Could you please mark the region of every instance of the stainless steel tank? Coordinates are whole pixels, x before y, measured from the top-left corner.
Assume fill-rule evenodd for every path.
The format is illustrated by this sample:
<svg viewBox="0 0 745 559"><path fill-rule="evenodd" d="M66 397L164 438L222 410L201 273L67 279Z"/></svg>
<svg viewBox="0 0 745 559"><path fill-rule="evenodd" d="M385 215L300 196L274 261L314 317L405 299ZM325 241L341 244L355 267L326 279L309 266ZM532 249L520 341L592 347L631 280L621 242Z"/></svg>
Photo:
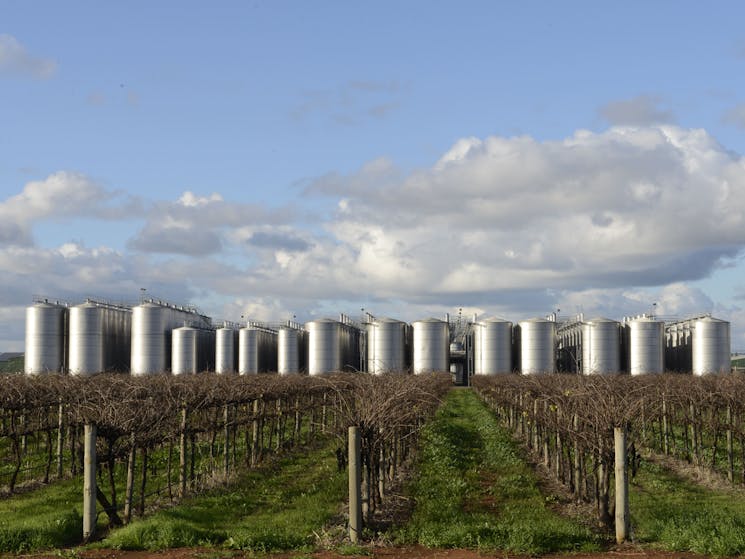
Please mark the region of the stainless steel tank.
<svg viewBox="0 0 745 559"><path fill-rule="evenodd" d="M263 329L259 331L258 340L258 372L276 372L278 369L277 365L278 349L278 339L277 332L269 329ZM298 345L303 343L302 332L298 332ZM298 369L302 368L302 364L298 363Z"/></svg>
<svg viewBox="0 0 745 559"><path fill-rule="evenodd" d="M240 375L255 374L259 373L259 337L260 331L255 328L249 327L239 329L239 361L238 372Z"/></svg>
<svg viewBox="0 0 745 559"><path fill-rule="evenodd" d="M512 322L494 318L481 321L474 324L474 375L494 375L512 372Z"/></svg>
<svg viewBox="0 0 745 559"><path fill-rule="evenodd" d="M441 320L430 318L412 323L413 335L413 374L418 374L430 372L449 372L449 324Z"/></svg>
<svg viewBox="0 0 745 559"><path fill-rule="evenodd" d="M198 329L185 326L173 330L172 335L172 372L175 375L188 374L195 374L198 370Z"/></svg>
<svg viewBox="0 0 745 559"><path fill-rule="evenodd" d="M299 373L299 332L295 329L287 327L281 327L278 333L278 373L282 375Z"/></svg>
<svg viewBox="0 0 745 559"><path fill-rule="evenodd" d="M631 375L664 373L664 349L665 343L664 322L649 318L638 318L627 322L629 346L629 370Z"/></svg>
<svg viewBox="0 0 745 559"><path fill-rule="evenodd" d="M403 372L406 368L406 323L395 319L379 318L368 325L368 371L374 374L380 374L388 372Z"/></svg>
<svg viewBox="0 0 745 559"><path fill-rule="evenodd" d="M342 367L342 326L340 322L330 319L320 319L306 323L305 329L308 333L308 374L312 376L333 372L340 371Z"/></svg>
<svg viewBox="0 0 745 559"><path fill-rule="evenodd" d="M165 316L172 314L169 309L155 303L144 303L133 308L132 313L131 338L131 375L146 375L166 372L171 352L170 341L166 332L168 324L173 320L172 316Z"/></svg>
<svg viewBox="0 0 745 559"><path fill-rule="evenodd" d="M70 308L69 313L69 372L73 375L91 375L105 371L105 355L104 351L105 341L105 333L104 322L108 317L103 316L105 309L91 302L87 302Z"/></svg>
<svg viewBox="0 0 745 559"><path fill-rule="evenodd" d="M582 324L582 373L586 375L595 374L608 374L619 373L621 368L620 339L621 327L619 322L604 318L595 318Z"/></svg>
<svg viewBox="0 0 745 559"><path fill-rule="evenodd" d="M227 327L222 327L215 330L215 344L216 348L215 367L216 374L231 374L235 372L235 329Z"/></svg>
<svg viewBox="0 0 745 559"><path fill-rule="evenodd" d="M729 373L731 369L731 345L730 322L709 317L705 317L695 321L692 336L692 350L693 374L699 376L714 373Z"/></svg>
<svg viewBox="0 0 745 559"><path fill-rule="evenodd" d="M556 326L555 322L539 318L535 318L519 322L520 340L520 350L521 370L522 374L531 374L554 373L556 369L555 349L556 335Z"/></svg>
<svg viewBox="0 0 745 559"><path fill-rule="evenodd" d="M58 373L63 372L65 365L65 355L67 308L60 305L44 302L40 302L26 308L25 349L25 360L24 369L26 374Z"/></svg>

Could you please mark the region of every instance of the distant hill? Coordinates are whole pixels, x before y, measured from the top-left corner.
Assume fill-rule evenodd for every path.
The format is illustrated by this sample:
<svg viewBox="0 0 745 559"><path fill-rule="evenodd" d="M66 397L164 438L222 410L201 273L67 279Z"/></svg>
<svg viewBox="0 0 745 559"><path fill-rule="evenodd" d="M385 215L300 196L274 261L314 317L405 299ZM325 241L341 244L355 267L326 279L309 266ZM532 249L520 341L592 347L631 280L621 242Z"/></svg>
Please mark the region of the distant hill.
<svg viewBox="0 0 745 559"><path fill-rule="evenodd" d="M9 354L0 354L0 373L8 373L23 372L24 368L24 359L23 354L17 354L13 357L5 358L2 357Z"/></svg>

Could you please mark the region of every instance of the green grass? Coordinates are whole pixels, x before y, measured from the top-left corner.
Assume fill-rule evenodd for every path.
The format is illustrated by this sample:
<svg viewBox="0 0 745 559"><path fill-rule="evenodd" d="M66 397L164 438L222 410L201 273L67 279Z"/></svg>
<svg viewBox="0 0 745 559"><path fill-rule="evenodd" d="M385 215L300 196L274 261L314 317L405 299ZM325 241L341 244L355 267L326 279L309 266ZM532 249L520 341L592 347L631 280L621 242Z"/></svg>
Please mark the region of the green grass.
<svg viewBox="0 0 745 559"><path fill-rule="evenodd" d="M745 553L745 499L741 496L715 491L698 486L653 463L643 462L641 469L631 484L630 507L633 530L637 539L673 551L688 551L710 555L725 556Z"/></svg>
<svg viewBox="0 0 745 559"><path fill-rule="evenodd" d="M76 544L80 540L82 532L82 479L59 482L28 494L23 494L0 500L0 553L10 552L17 553Z"/></svg>
<svg viewBox="0 0 745 559"><path fill-rule="evenodd" d="M452 390L433 421L423 430L417 478L409 488L417 504L410 521L397 535L402 543L448 548L465 547L509 551L529 554L574 550L593 550L599 548L599 540L589 529L574 521L563 517L548 508L547 499L539 490L535 476L523 459L515 442L471 390Z"/></svg>
<svg viewBox="0 0 745 559"><path fill-rule="evenodd" d="M155 550L181 546L212 545L261 552L310 548L326 523L337 514L346 495L346 472L337 472L336 459L332 446L328 444L323 448L282 458L275 463L271 469L265 468L243 474L237 484L229 489L192 498L173 508L161 511L113 532L98 545L102 547Z"/></svg>

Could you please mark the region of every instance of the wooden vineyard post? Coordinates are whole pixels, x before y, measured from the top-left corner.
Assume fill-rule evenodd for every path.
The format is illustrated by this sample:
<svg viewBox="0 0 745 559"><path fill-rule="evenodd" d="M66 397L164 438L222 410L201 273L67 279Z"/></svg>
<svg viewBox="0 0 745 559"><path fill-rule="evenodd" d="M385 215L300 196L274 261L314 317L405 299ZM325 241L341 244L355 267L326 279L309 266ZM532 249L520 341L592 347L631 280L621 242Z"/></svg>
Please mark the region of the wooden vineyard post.
<svg viewBox="0 0 745 559"><path fill-rule="evenodd" d="M358 543L362 528L361 477L361 446L358 428L355 425L348 428L348 445L349 461L348 465L349 495L349 536L352 543Z"/></svg>
<svg viewBox="0 0 745 559"><path fill-rule="evenodd" d="M616 540L619 544L627 540L629 535L629 501L628 492L627 459L626 432L625 427L615 427L614 432L615 454L615 518Z"/></svg>
<svg viewBox="0 0 745 559"><path fill-rule="evenodd" d="M95 534L97 514L96 509L97 492L96 479L96 445L97 429L95 425L91 424L85 424L84 429L84 478L83 501L83 541L88 542Z"/></svg>
<svg viewBox="0 0 745 559"><path fill-rule="evenodd" d="M57 479L61 479L63 476L63 461L64 439L64 405L60 397L58 408L58 419L57 442L57 460L56 469Z"/></svg>

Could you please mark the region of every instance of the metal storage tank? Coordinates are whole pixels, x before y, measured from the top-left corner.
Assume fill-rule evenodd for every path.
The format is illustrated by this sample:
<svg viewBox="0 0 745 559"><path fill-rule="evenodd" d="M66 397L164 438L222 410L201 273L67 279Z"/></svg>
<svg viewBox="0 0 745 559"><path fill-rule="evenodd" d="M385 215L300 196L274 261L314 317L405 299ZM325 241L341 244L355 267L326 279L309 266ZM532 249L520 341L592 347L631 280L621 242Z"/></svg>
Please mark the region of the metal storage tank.
<svg viewBox="0 0 745 559"><path fill-rule="evenodd" d="M308 333L308 374L312 376L332 372L340 371L342 367L342 334L341 323L331 319L320 319L306 323L305 328Z"/></svg>
<svg viewBox="0 0 745 559"><path fill-rule="evenodd" d="M531 374L552 373L556 372L555 346L556 336L556 326L555 322L539 318L535 318L519 322L521 370L522 374Z"/></svg>
<svg viewBox="0 0 745 559"><path fill-rule="evenodd" d="M26 374L58 373L63 372L65 365L66 328L67 308L61 305L44 302L40 302L26 308L25 346L25 360L24 369Z"/></svg>
<svg viewBox="0 0 745 559"><path fill-rule="evenodd" d="M369 325L368 332L368 371L374 374L381 374L387 372L403 372L406 368L405 358L406 354L406 323L395 319L379 318Z"/></svg>
<svg viewBox="0 0 745 559"><path fill-rule="evenodd" d="M449 372L449 324L439 319L430 318L412 323L413 335L413 374L418 374L430 372Z"/></svg>
<svg viewBox="0 0 745 559"><path fill-rule="evenodd" d="M665 345L664 322L645 317L631 320L627 323L629 342L629 369L631 375L651 374L664 372L664 349Z"/></svg>
<svg viewBox="0 0 745 559"><path fill-rule="evenodd" d="M299 373L299 331L293 328L285 327L279 328L278 339L278 374L292 374Z"/></svg>
<svg viewBox="0 0 745 559"><path fill-rule="evenodd" d="M620 322L604 318L594 318L582 325L582 373L586 375L595 374L608 374L617 373L621 371L620 336Z"/></svg>
<svg viewBox="0 0 745 559"><path fill-rule="evenodd" d="M165 352L171 353L171 347L167 343L166 329L168 322L165 313L170 310L160 305L149 302L134 307L132 312L131 349L131 375L143 375L159 373L166 371L168 360Z"/></svg>
<svg viewBox="0 0 745 559"><path fill-rule="evenodd" d="M492 375L512 372L512 322L494 318L475 323L474 340L474 375Z"/></svg>
<svg viewBox="0 0 745 559"><path fill-rule="evenodd" d="M215 372L218 374L230 374L235 372L235 329L227 327L217 328L215 335L216 354L215 363Z"/></svg>
<svg viewBox="0 0 745 559"><path fill-rule="evenodd" d="M195 374L198 370L198 330L192 327L184 326L173 330L172 335L172 372L174 375L187 374Z"/></svg>
<svg viewBox="0 0 745 559"><path fill-rule="evenodd" d="M704 317L695 321L693 330L692 345L693 374L699 376L714 373L729 373L731 369L731 345L730 322L708 317Z"/></svg>
<svg viewBox="0 0 745 559"><path fill-rule="evenodd" d="M104 309L93 303L87 302L70 308L69 315L69 372L73 375L90 375L105 371L104 338Z"/></svg>
<svg viewBox="0 0 745 559"><path fill-rule="evenodd" d="M258 372L276 372L278 369L277 363L278 351L278 339L277 332L269 329L260 329L258 336ZM305 332L298 332L298 344L302 346L303 342L302 334ZM298 362L298 370L302 369L302 363Z"/></svg>
<svg viewBox="0 0 745 559"><path fill-rule="evenodd" d="M246 327L239 330L239 358L238 373L241 375L258 373L259 337L259 332L256 328Z"/></svg>

